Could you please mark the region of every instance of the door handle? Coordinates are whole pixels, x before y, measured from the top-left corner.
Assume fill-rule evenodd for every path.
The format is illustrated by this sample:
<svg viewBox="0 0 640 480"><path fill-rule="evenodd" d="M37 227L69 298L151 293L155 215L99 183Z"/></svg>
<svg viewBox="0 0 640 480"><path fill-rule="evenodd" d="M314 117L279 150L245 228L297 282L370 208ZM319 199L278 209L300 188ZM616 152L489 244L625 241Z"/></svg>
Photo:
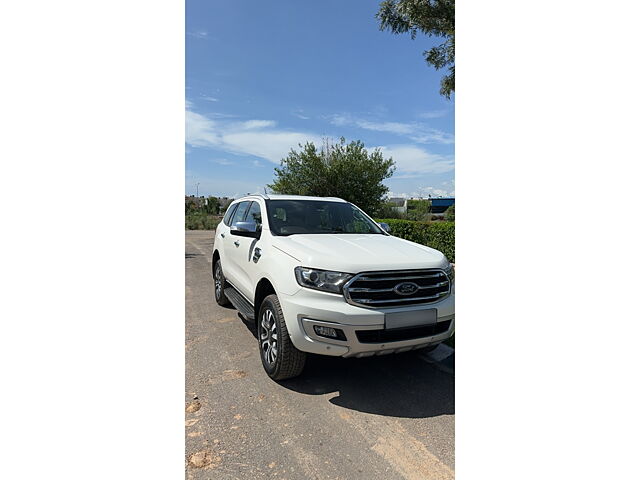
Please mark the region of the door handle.
<svg viewBox="0 0 640 480"><path fill-rule="evenodd" d="M223 234L222 232L220 236L222 237L220 238L222 238L226 237L225 236L224 232Z"/></svg>
<svg viewBox="0 0 640 480"><path fill-rule="evenodd" d="M237 248L240 244L240 243L237 239L235 242L234 240L234 244Z"/></svg>

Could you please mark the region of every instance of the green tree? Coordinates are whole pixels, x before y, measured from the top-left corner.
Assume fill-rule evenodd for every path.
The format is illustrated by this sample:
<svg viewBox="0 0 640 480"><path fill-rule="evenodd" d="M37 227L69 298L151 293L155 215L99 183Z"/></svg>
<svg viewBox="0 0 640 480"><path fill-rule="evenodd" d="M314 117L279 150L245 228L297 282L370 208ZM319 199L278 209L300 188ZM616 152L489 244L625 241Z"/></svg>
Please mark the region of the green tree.
<svg viewBox="0 0 640 480"><path fill-rule="evenodd" d="M392 176L395 169L395 163L391 158L385 159L378 148L369 154L361 141L352 141L348 145L343 137L339 143L319 150L313 143L309 142L298 151L292 149L286 158L282 160L280 168L275 168L274 183L268 186L276 193L302 195L340 197L358 206L371 215L375 215L381 206L388 189L381 181Z"/></svg>
<svg viewBox="0 0 640 480"><path fill-rule="evenodd" d="M203 208L206 213L209 214L217 215L219 212L220 203L217 197L211 196L209 196L206 200L206 204Z"/></svg>
<svg viewBox="0 0 640 480"><path fill-rule="evenodd" d="M450 205L452 206L448 207L444 213L444 219L447 221L455 222L455 205Z"/></svg>
<svg viewBox="0 0 640 480"><path fill-rule="evenodd" d="M424 199L422 200L408 200L407 205L407 213L406 218L410 220L419 221L429 221L431 218L430 211L431 213L431 205L430 200Z"/></svg>
<svg viewBox="0 0 640 480"><path fill-rule="evenodd" d="M403 219L407 216L404 213L399 211L396 204L389 202L384 202L376 214L378 218L385 219Z"/></svg>
<svg viewBox="0 0 640 480"><path fill-rule="evenodd" d="M394 34L409 33L414 40L418 31L430 36L439 37L445 39L442 43L423 52L426 62L437 69L448 67L448 72L441 80L440 94L449 99L451 95L455 90L455 0L386 0L381 3L376 16L380 23L380 30L389 30Z"/></svg>
<svg viewBox="0 0 640 480"><path fill-rule="evenodd" d="M192 198L190 197L186 197L185 200L185 215L187 215L193 212L197 211L197 205L196 201Z"/></svg>

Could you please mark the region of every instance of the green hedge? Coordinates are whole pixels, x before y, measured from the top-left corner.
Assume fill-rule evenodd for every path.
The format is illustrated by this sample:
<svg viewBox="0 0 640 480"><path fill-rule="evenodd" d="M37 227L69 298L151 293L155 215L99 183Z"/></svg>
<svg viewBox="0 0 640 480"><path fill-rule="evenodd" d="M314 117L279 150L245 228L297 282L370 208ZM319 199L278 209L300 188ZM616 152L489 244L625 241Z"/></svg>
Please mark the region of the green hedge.
<svg viewBox="0 0 640 480"><path fill-rule="evenodd" d="M217 226L220 221L218 217L204 213L192 213L185 215L185 230L214 230Z"/></svg>
<svg viewBox="0 0 640 480"><path fill-rule="evenodd" d="M423 222L395 219L379 219L375 221L387 223L391 229L390 233L395 236L406 239L410 241L426 245L442 252L451 262L455 262L455 222Z"/></svg>

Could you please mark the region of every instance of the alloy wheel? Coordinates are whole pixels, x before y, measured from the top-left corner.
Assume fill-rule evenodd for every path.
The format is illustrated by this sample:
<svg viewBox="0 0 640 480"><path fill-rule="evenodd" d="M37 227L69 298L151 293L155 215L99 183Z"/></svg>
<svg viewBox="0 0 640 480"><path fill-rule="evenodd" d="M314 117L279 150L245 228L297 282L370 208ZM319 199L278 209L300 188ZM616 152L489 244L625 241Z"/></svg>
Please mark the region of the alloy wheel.
<svg viewBox="0 0 640 480"><path fill-rule="evenodd" d="M267 308L263 313L260 324L260 338L262 354L266 362L271 366L275 364L278 350L277 339L277 334L275 317L271 309Z"/></svg>
<svg viewBox="0 0 640 480"><path fill-rule="evenodd" d="M222 270L219 264L219 262L216 266L214 278L215 294L218 300L221 296L223 285L222 274Z"/></svg>

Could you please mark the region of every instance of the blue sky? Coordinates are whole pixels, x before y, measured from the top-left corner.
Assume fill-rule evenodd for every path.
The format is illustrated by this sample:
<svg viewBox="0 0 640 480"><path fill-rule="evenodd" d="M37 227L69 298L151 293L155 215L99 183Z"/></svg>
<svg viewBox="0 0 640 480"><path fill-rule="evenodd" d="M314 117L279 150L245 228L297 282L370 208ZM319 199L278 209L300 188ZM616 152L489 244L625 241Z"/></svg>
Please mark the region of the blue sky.
<svg viewBox="0 0 640 480"><path fill-rule="evenodd" d="M236 196L260 191L273 180L273 170L292 148L298 149L298 144L314 140L318 146L323 137L363 140L367 149L380 147L386 157L392 156L398 166L395 174L385 182L393 195L454 195L454 103L438 95L441 74L425 63L421 53L438 41L424 36L411 40L409 36L380 31L375 16L380 2L363 0L341 1L282 0L270 2L253 0L216 1L186 0L186 194L195 194L198 182L200 195Z"/></svg>

